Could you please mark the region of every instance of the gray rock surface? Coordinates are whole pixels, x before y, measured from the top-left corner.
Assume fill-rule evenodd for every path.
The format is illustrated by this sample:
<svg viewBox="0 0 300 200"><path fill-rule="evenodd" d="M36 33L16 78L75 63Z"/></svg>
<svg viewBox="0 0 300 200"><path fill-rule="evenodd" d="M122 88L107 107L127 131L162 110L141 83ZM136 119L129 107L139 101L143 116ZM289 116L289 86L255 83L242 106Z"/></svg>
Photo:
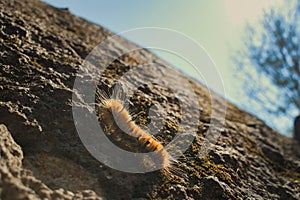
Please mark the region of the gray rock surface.
<svg viewBox="0 0 300 200"><path fill-rule="evenodd" d="M224 127L218 124L223 100L217 96L218 103L214 107L219 113L211 119L212 111L210 93L202 84L185 76L146 50L141 49L125 55L111 63L104 76L99 83L100 89L109 90L117 80L127 72L142 64L159 63L160 70L150 71L145 68L139 73L131 75L130 80L137 83L146 78L151 81L166 74L172 74L163 81L176 86L179 90L184 88L175 81L183 78L190 83L198 99L198 105L190 105L192 109L199 109L200 116L195 112L189 113L191 117L199 120L179 126L181 116L176 98L168 88L156 84L142 85L134 92L130 102L131 108L136 115L134 119L140 126L147 124L147 110L151 104L161 104L168 112L167 118L158 115L156 120L162 120L165 124L163 132L155 136L163 143L167 143L181 127L187 131L195 124L198 128L195 139L180 161L173 165L181 171L176 173L168 173L164 170L143 174L131 174L112 169L95 159L84 147L75 128L72 112L72 92L76 73L81 67L81 63L93 48L112 34L108 30L73 15L66 9L55 8L36 0L13 1L1 0L0 5L0 121L0 168L0 191L1 199L206 199L300 199L300 148L298 143L278 133L265 125L262 121L227 102L226 122ZM199 157L200 150L206 140L207 130L215 120L213 129L221 134L206 157ZM116 52L135 45L119 37L118 42L111 45L107 51ZM100 62L105 61L108 52L103 51L99 53ZM123 138L119 144L125 149L130 141ZM182 100L186 103L190 102L190 93Z"/></svg>

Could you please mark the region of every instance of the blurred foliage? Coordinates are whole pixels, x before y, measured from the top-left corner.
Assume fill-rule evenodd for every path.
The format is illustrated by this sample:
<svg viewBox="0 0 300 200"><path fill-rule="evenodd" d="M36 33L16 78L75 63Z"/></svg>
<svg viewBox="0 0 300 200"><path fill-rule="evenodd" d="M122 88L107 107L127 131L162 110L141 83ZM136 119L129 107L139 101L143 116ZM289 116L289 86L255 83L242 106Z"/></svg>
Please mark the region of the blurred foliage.
<svg viewBox="0 0 300 200"><path fill-rule="evenodd" d="M300 26L300 0L286 1L279 7L272 7L268 10L265 10L262 19L256 24L247 24L245 31L243 47L233 55L233 61L238 67L238 76L243 78L245 92L249 99L246 106L249 109L256 108L256 112L260 111L267 113L268 119L272 121L276 128L282 131L292 130L289 126L278 126L278 118L283 117L287 118L291 121L299 114L300 108Z"/></svg>

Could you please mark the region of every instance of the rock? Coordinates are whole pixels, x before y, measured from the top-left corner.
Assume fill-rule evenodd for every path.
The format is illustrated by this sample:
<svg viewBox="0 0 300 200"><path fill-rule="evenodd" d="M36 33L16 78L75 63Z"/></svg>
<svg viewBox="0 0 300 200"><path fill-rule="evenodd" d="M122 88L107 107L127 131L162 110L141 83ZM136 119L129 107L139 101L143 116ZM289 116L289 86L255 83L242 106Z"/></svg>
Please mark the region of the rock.
<svg viewBox="0 0 300 200"><path fill-rule="evenodd" d="M202 181L203 182L202 191L203 191L202 194L201 199L229 199L234 198L234 197L231 192L232 189L226 184L222 182L219 181L217 177L209 176L205 177L204 177Z"/></svg>
<svg viewBox="0 0 300 200"><path fill-rule="evenodd" d="M82 199L88 199L91 195L95 199L102 199L95 192L91 191L86 191L78 192L75 194L69 191L64 191L64 189L52 190L39 180L34 177L31 171L24 169L22 165L23 153L20 146L16 144L5 126L2 123L0 126L0 148L1 156L0 165L1 185L0 195L1 199L49 199L53 198L68 199L74 199L75 196L82 196ZM45 164L51 164L49 161ZM42 159L39 161L43 161Z"/></svg>
<svg viewBox="0 0 300 200"><path fill-rule="evenodd" d="M299 199L300 175L300 148L298 143L278 133L267 126L262 121L227 102L226 123L222 125L222 108L224 99L213 94L217 101L212 109L210 92L202 84L186 76L143 48L124 55L113 61L107 68L106 73L99 81L98 87L107 92L111 91L114 84L126 73L139 69L138 66L144 64L156 64L160 66L159 70L153 71L146 67L136 73L132 73L128 78L131 82L140 85L137 89L129 91L132 95L129 101L129 110L135 113L134 120L141 126L153 123L154 128L163 124L163 130L153 136L165 145L171 141L179 130L183 129L185 134L196 136L188 149L169 170L160 170L143 174L128 173L111 168L94 158L82 143L75 126L72 109L84 108L88 109L92 107L83 101L84 97L74 91L76 98L72 102L73 86L78 70L92 70L81 65L83 61L96 45L113 35L110 31L71 14L68 10L55 8L37 0L1 0L0 5L0 100L0 149L0 173L1 177L0 190L1 199L200 199ZM105 115L99 111L99 124L111 132L110 139L117 145L126 150L139 149L139 145L124 136L118 137L121 131L115 128L113 123L107 123ZM119 37L108 49L100 51L97 60L103 65L109 57L109 53L116 54L122 50L135 45ZM180 111L183 107L178 104L179 100L168 87L154 83L159 77L167 84L175 87L182 92L180 100L192 111L187 114L185 119ZM81 77L89 83L96 79L95 73ZM193 89L189 92L179 80L187 80ZM197 96L198 103L190 103L193 91ZM143 79L148 79L151 84L142 84ZM197 126L197 131L192 132L192 126ZM155 112L152 119L147 115ZM217 114L212 116L213 108Z"/></svg>

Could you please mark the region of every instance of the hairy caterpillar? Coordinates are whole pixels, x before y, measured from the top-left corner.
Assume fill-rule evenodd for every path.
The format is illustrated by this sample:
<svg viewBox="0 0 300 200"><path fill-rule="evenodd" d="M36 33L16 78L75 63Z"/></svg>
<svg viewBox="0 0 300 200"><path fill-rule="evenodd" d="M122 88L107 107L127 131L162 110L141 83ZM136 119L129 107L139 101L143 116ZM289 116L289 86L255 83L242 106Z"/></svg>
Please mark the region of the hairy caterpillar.
<svg viewBox="0 0 300 200"><path fill-rule="evenodd" d="M124 132L137 139L138 143L142 145L145 149L149 151L153 151L157 156L161 166L165 169L169 170L171 166L171 161L174 160L165 147L151 135L138 126L133 120L127 108L123 104L120 100L114 99L108 96L104 91L96 93L100 101L98 105L108 110L113 114L115 121L120 129Z"/></svg>

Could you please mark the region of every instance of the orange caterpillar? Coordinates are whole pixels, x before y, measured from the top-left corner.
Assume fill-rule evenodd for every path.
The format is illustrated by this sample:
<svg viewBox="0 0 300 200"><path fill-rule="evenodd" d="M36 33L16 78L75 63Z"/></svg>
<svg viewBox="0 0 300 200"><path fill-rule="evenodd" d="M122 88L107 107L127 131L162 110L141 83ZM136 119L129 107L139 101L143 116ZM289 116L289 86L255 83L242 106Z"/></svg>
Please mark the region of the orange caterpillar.
<svg viewBox="0 0 300 200"><path fill-rule="evenodd" d="M141 145L145 146L146 149L150 151L154 151L159 156L162 163L161 163L164 168L169 168L172 158L162 144L149 134L143 130L137 125L135 123L132 119L131 115L123 105L123 104L119 102L120 101L114 99L108 98L108 95L103 96L105 95L97 93L100 98L100 105L105 108L109 110L114 116L116 122L120 129L132 136L137 138L137 139Z"/></svg>

